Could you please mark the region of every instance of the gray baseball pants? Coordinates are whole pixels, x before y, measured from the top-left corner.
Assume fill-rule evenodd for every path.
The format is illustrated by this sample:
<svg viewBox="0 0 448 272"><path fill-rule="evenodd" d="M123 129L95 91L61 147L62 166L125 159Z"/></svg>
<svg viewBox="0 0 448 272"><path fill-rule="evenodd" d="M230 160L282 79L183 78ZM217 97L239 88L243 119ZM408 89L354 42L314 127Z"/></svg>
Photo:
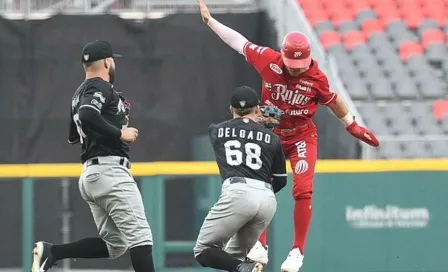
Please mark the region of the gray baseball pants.
<svg viewBox="0 0 448 272"><path fill-rule="evenodd" d="M195 257L208 248L223 248L226 252L239 259L244 260L250 250L255 244L262 233L270 223L276 211L277 206L277 202L271 186L265 182L253 179L236 177L227 179L223 182L222 191L218 201L211 209L206 217L200 230L194 250Z"/></svg>
<svg viewBox="0 0 448 272"><path fill-rule="evenodd" d="M92 165L90 160L84 164L84 170L79 179L79 188L81 196L89 205L100 236L106 243L109 253L109 258L114 259L124 254L128 248L146 245L153 245L152 233L146 217L143 203L141 195L134 178L126 167L120 164L121 157L111 156L97 157L98 165Z"/></svg>

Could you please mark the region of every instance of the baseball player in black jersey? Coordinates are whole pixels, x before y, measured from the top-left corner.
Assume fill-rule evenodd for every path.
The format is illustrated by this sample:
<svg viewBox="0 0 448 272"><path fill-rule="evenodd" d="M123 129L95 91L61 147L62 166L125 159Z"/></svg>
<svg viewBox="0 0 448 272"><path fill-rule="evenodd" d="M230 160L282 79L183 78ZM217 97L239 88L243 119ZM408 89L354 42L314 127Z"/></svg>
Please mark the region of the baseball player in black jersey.
<svg viewBox="0 0 448 272"><path fill-rule="evenodd" d="M258 272L263 270L263 264L245 261L247 254L257 241L260 235L269 224L276 210L277 204L274 193L280 191L286 184L287 180L285 156L283 152L279 138L270 130L259 124L260 116L259 100L255 91L249 87L243 86L236 89L232 94L230 110L235 118L219 124L212 124L209 128L209 138L214 150L222 181L222 191L218 201L211 209L204 221L198 236L194 251L196 260L203 266L233 272Z"/></svg>
<svg viewBox="0 0 448 272"><path fill-rule="evenodd" d="M79 188L82 198L88 203L95 221L100 237L87 238L67 244L56 245L41 241L37 242L33 251L33 261L31 272L44 272L51 268L59 260L70 258L106 258L113 259L122 255L129 247L133 267L136 272L154 272L154 266L152 256L152 233L146 218L142 198L133 177L129 171L130 165L128 153L129 149L128 145L136 140L138 133L137 129L128 127L129 104L120 93L114 90L115 66L114 58L120 56L113 53L111 46L106 41L94 41L84 46L82 53L82 61L86 74L86 78L78 88L73 96L71 106L71 116L69 132L69 144L81 144L81 159L84 169L79 181Z"/></svg>

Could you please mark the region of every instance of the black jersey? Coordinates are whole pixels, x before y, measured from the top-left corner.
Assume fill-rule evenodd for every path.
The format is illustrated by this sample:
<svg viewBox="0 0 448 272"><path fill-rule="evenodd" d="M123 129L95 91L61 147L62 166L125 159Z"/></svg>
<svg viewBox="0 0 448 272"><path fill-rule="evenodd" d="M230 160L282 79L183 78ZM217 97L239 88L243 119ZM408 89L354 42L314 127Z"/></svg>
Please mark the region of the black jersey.
<svg viewBox="0 0 448 272"><path fill-rule="evenodd" d="M236 118L219 124L212 124L209 128L209 137L214 150L217 163L221 174L222 180L232 177L244 177L270 182L273 176L286 176L286 162L285 157L280 140L272 131L257 123L247 118Z"/></svg>
<svg viewBox="0 0 448 272"><path fill-rule="evenodd" d="M129 148L128 144L120 140L120 132L116 135L101 135L81 122L79 116L80 109L87 107L98 111L107 123L120 130L126 125L124 98L119 93L115 91L112 84L99 78L92 78L84 81L77 89L72 99L71 110L71 117L69 133L69 143L81 142L81 161L84 162L91 158L99 156L119 156L129 158L128 154Z"/></svg>

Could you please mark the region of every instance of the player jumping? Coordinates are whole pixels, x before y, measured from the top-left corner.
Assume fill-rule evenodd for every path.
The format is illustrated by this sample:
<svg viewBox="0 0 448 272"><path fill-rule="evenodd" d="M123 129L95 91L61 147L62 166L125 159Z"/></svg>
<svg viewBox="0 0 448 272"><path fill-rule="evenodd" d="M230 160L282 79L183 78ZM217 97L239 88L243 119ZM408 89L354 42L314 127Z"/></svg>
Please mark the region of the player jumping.
<svg viewBox="0 0 448 272"><path fill-rule="evenodd" d="M212 18L207 7L202 0L198 0L202 19L222 40L239 53L245 56L246 60L255 68L262 78L262 90L261 95L263 104L280 108L283 114L279 125L273 131L280 137L285 154L289 159L293 170L294 226L294 237L292 249L280 269L285 272L297 272L302 266L305 243L312 212L311 203L315 165L317 158L317 129L312 120L317 108L318 104L326 105L346 127L347 131L355 137L368 144L375 147L379 146L379 142L371 131L358 125L353 115L350 114L342 98L330 90L327 78L319 68L317 62L311 58L310 42L304 34L299 32L288 33L284 38L280 52L251 43L241 34ZM265 231L247 257L259 263L267 263L268 260Z"/></svg>

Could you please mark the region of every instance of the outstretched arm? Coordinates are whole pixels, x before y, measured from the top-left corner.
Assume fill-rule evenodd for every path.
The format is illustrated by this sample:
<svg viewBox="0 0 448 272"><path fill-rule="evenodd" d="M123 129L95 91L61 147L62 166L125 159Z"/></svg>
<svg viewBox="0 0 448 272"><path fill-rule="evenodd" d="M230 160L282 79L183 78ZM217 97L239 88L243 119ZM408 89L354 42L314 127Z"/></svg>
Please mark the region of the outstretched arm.
<svg viewBox="0 0 448 272"><path fill-rule="evenodd" d="M343 100L340 96L337 96L334 103L329 106L331 110L335 115L345 126L347 131L355 137L370 145L375 147L379 146L379 141L372 132L363 127L359 126L355 120L354 116L350 114Z"/></svg>
<svg viewBox="0 0 448 272"><path fill-rule="evenodd" d="M334 103L332 103L329 107L336 117L341 120L341 121L346 127L352 124L354 120L353 116L349 113L348 109L340 96L337 96Z"/></svg>
<svg viewBox="0 0 448 272"><path fill-rule="evenodd" d="M330 90L330 88L327 77L323 76L319 82L318 87L318 100L320 104L328 106L337 118L345 125L346 129L351 135L364 142L370 145L375 147L379 146L379 141L372 132L365 128L358 125L353 115L351 115L342 98L335 93Z"/></svg>
<svg viewBox="0 0 448 272"><path fill-rule="evenodd" d="M238 32L226 26L215 19L211 17L210 13L208 9L203 0L198 0L198 2L200 9L202 20L228 45L239 53L244 55L244 47L248 41L245 37Z"/></svg>

